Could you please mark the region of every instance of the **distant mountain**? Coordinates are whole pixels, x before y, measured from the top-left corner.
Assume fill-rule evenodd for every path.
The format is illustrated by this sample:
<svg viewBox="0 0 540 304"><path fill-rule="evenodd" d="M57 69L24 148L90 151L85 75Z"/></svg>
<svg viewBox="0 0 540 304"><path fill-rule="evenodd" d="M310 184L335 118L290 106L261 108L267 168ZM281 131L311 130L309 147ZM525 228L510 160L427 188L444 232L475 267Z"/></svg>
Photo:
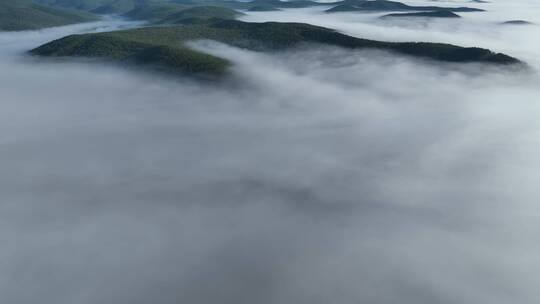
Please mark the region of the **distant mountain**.
<svg viewBox="0 0 540 304"><path fill-rule="evenodd" d="M180 24L191 23L190 20L197 19L197 21L215 18L224 19L232 19L245 14L230 8L215 6L191 6L186 4L170 3L153 3L139 6L123 15L125 17L138 20L144 20L159 24Z"/></svg>
<svg viewBox="0 0 540 304"><path fill-rule="evenodd" d="M248 9L248 11L257 12L275 11L280 11L280 9L270 5L257 5L259 6L254 6Z"/></svg>
<svg viewBox="0 0 540 304"><path fill-rule="evenodd" d="M181 24L194 23L191 21L196 20L197 22L204 21L211 19L234 19L239 16L244 15L244 13L239 12L232 9L222 7L210 6L199 6L190 8L181 10L166 17L159 22L161 24Z"/></svg>
<svg viewBox="0 0 540 304"><path fill-rule="evenodd" d="M187 5L176 3L145 3L147 4L140 5L124 14L123 16L131 19L140 20L145 20L153 22L159 21L165 18L170 15L191 7Z"/></svg>
<svg viewBox="0 0 540 304"><path fill-rule="evenodd" d="M8 31L31 30L39 29L48 27L72 24L97 20L97 17L87 13L72 10L53 8L48 6L36 4L29 0L0 0L0 31Z"/></svg>
<svg viewBox="0 0 540 304"><path fill-rule="evenodd" d="M434 11L430 12L426 12L406 13L394 13L385 15L380 18L408 18L412 17L437 18L461 18L459 15L453 12L449 11Z"/></svg>
<svg viewBox="0 0 540 304"><path fill-rule="evenodd" d="M35 1L44 4L52 5L56 7L61 7L82 10L98 14L122 14L134 9L139 5L142 5L154 2L170 2L167 0L37 0Z"/></svg>
<svg viewBox="0 0 540 304"><path fill-rule="evenodd" d="M287 1L273 0L255 0L246 2L238 1L224 1L228 4L219 3L218 6L225 5L239 9L245 9L251 11L276 11L281 9L294 8L302 8L318 6L324 6L329 4L308 0L291 0Z"/></svg>
<svg viewBox="0 0 540 304"><path fill-rule="evenodd" d="M190 7L199 6L216 6L237 9L241 9L248 10L252 9L262 11L277 10L281 8L302 8L304 7L328 5L309 0L291 0L287 1L273 0L259 0L247 1L225 0L36 0L43 4L89 11L98 14L130 14L131 11L137 10L144 15L143 10L154 10L159 7L163 8L167 7L172 8L176 6Z"/></svg>
<svg viewBox="0 0 540 304"><path fill-rule="evenodd" d="M510 20L508 21L503 22L500 24L507 25L530 25L533 23L523 20Z"/></svg>
<svg viewBox="0 0 540 304"><path fill-rule="evenodd" d="M192 25L149 27L129 30L68 36L41 46L30 52L35 55L58 57L84 57L108 59L117 62L131 63L148 66L171 72L193 74L206 74L219 75L224 73L229 65L227 60L188 48L184 43L191 40L208 39L251 50L265 52L286 49L307 43L324 44L353 49L371 48L385 50L418 57L449 62L473 62L497 64L512 64L519 63L518 59L479 48L466 48L447 44L431 43L406 43L384 42L355 38L326 28L300 23L279 23L275 22L259 23L250 23L233 20L210 20L206 24L200 23Z"/></svg>
<svg viewBox="0 0 540 304"><path fill-rule="evenodd" d="M332 5L335 6L326 12L363 11L433 11L446 10L454 12L464 12L483 11L480 9L465 7L447 7L425 6L410 6L400 2L384 0L345 0L329 3L325 3L309 0L291 0L287 1L275 0L257 0L247 1L225 0L34 0L44 4L83 10L98 14L125 14L134 10L138 11L155 9L157 7L165 8L166 7L172 8L177 5L185 7L202 6L216 6L237 9L256 11L270 11L291 8L301 8L319 6L327 6Z"/></svg>
<svg viewBox="0 0 540 304"><path fill-rule="evenodd" d="M115 2L115 0L34 0L41 4L52 5L50 6L69 8L81 10L90 11L94 10L102 6L109 5Z"/></svg>
<svg viewBox="0 0 540 304"><path fill-rule="evenodd" d="M337 5L325 11L329 13L342 12L370 11L373 12L396 11L439 11L462 12L474 12L483 11L482 9L463 7L449 7L427 6L411 6L400 2L381 0L343 0L345 1L334 2Z"/></svg>
<svg viewBox="0 0 540 304"><path fill-rule="evenodd" d="M254 0L250 1L224 0L33 0L43 4L63 8L68 8L82 10L97 14L113 14L122 15L129 18L140 20L154 21L165 18L168 15L178 12L183 9L194 7L209 6L225 8L237 10L260 11L277 11L288 8L302 8L316 6L322 6L326 4L310 0L290 0L286 1L276 0Z"/></svg>
<svg viewBox="0 0 540 304"><path fill-rule="evenodd" d="M111 3L108 3L91 10L92 13L99 14L119 14L133 9L137 7L138 2L131 0L118 0Z"/></svg>

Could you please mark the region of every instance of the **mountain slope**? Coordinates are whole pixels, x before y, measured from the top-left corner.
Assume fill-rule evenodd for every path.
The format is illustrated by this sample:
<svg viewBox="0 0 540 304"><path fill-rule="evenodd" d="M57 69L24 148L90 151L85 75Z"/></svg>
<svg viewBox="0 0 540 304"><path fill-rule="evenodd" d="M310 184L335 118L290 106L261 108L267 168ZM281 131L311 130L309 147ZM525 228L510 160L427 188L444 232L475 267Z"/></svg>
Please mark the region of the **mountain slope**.
<svg viewBox="0 0 540 304"><path fill-rule="evenodd" d="M96 17L86 13L63 9L52 8L47 6L35 4L30 1L18 0L0 0L0 31L8 31L31 30L39 29L47 27L58 26L97 20Z"/></svg>
<svg viewBox="0 0 540 304"><path fill-rule="evenodd" d="M36 0L36 2L53 6L82 10L99 14L122 14L134 9L138 6L141 5L157 2L168 2L168 0Z"/></svg>
<svg viewBox="0 0 540 304"><path fill-rule="evenodd" d="M222 19L234 19L239 16L244 15L243 13L228 8L213 6L198 6L179 11L170 15L169 15L160 21L161 24L183 24L194 19L201 20L207 20L215 18Z"/></svg>
<svg viewBox="0 0 540 304"><path fill-rule="evenodd" d="M227 61L189 48L184 44L189 40L208 39L255 51L268 51L281 50L301 45L306 43L325 44L354 49L373 48L441 61L458 62L482 62L496 64L509 64L518 63L518 60L503 54L497 54L485 49L475 48L465 48L447 44L425 43L403 43L383 42L356 38L342 34L330 29L299 23L279 23L275 22L259 23L250 23L233 20L221 20L200 24L181 26L153 27L111 32L68 36L36 48L30 52L36 55L59 57L67 56L82 57L99 57L119 61L149 64L177 72L222 74L228 65Z"/></svg>
<svg viewBox="0 0 540 304"><path fill-rule="evenodd" d="M407 18L411 17L430 18L460 18L460 16L450 11L429 11L431 12L427 12L405 13L394 13L381 16L381 18Z"/></svg>
<svg viewBox="0 0 540 304"><path fill-rule="evenodd" d="M123 15L124 16L132 19L141 20L145 20L155 22L162 20L170 15L186 9L190 7L186 5L175 3L147 3L142 5L138 5L135 9L131 10Z"/></svg>

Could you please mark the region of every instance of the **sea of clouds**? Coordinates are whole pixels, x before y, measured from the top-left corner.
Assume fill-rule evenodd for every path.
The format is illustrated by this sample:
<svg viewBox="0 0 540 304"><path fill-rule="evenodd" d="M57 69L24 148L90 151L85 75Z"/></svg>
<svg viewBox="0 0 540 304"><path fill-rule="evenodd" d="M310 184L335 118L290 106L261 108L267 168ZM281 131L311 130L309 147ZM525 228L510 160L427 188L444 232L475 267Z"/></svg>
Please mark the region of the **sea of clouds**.
<svg viewBox="0 0 540 304"><path fill-rule="evenodd" d="M523 19L540 24L537 1L494 1L475 5L490 10L485 13L468 13L460 20L381 21L378 14L323 14L321 8L250 14L243 19L308 22L334 28L355 36L382 40L433 41L484 47L516 56L530 64L526 70L429 62L377 51L353 51L330 47L305 48L272 54L255 53L207 41L192 42L192 46L234 61L230 80L223 83L202 83L91 63L72 61L50 61L28 56L25 51L53 39L74 33L109 30L137 25L126 21L109 21L29 32L0 33L0 304L194 303L320 304L337 303L447 303L534 304L540 297L540 205L540 79L536 71L540 66L540 25L513 26L497 24L505 20ZM465 2L429 2L433 5L473 5Z"/></svg>

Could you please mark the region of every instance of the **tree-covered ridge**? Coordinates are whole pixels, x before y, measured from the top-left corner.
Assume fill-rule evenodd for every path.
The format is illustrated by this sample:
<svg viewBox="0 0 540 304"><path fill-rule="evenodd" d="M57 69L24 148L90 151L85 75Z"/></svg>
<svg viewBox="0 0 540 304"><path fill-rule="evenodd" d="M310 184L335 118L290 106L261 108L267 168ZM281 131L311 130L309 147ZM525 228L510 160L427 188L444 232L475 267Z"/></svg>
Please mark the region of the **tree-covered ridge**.
<svg viewBox="0 0 540 304"><path fill-rule="evenodd" d="M400 43L376 41L356 38L339 33L333 30L308 24L267 22L268 23L251 23L232 20L214 20L179 26L160 26L93 34L73 35L48 43L31 51L34 55L61 57L66 56L104 58L116 61L150 65L174 72L212 74L223 74L229 64L227 60L203 53L189 48L184 42L202 39L214 40L234 46L251 50L264 52L269 51L282 50L308 43L330 45L353 49L370 48L384 50L441 61L458 62L482 62L496 64L509 64L518 63L518 59L479 48L465 48L448 44L428 43Z"/></svg>
<svg viewBox="0 0 540 304"><path fill-rule="evenodd" d="M171 3L167 2L161 3L147 3L140 5L124 14L123 16L131 19L140 20L146 20L152 22L156 22L160 21L169 16L173 14L186 9L191 8L191 6L175 3Z"/></svg>
<svg viewBox="0 0 540 304"><path fill-rule="evenodd" d="M410 6L400 2L384 0L345 0L329 3L322 3L310 0L291 0L287 1L275 0L256 0L248 1L226 0L0 0L0 30L20 30L33 29L84 22L91 20L95 20L92 14L119 14L129 18L154 22L182 24L197 22L195 19L207 19L214 18L231 19L241 14L235 10L256 11L276 11L289 8L299 8L317 6L334 6L326 12L355 11L436 11L440 14L451 12L460 12L479 11L479 9L464 7ZM179 14L178 18L174 18L174 14ZM192 12L184 10L192 8Z"/></svg>
<svg viewBox="0 0 540 304"><path fill-rule="evenodd" d="M233 19L244 14L244 13L228 8L216 6L197 6L191 7L178 4L172 4L162 3L142 6L123 15L132 19L151 21L150 22L158 24L179 24L190 23L186 21L195 19L206 20L214 18L225 19Z"/></svg>
<svg viewBox="0 0 540 304"><path fill-rule="evenodd" d="M159 7L163 8L167 7L173 10L179 7L210 6L216 6L242 10L255 11L270 11L291 8L301 8L317 6L332 6L327 12L352 11L433 11L447 10L455 12L462 12L483 11L480 9L465 7L412 6L397 1L381 0L346 0L323 3L311 0L291 0L287 1L275 0L255 0L249 1L227 0L35 0L41 3L84 10L100 14L125 14L132 15L137 14L144 15L143 10L155 10Z"/></svg>
<svg viewBox="0 0 540 304"><path fill-rule="evenodd" d="M185 21L190 21L195 19L199 20L220 19L234 19L239 16L243 15L245 14L228 8L219 7L215 6L198 6L196 7L188 8L169 15L161 20L159 23L164 24L179 24L192 23Z"/></svg>
<svg viewBox="0 0 540 304"><path fill-rule="evenodd" d="M88 13L65 9L53 8L48 6L36 4L29 0L0 0L0 31L13 31L38 29L46 27L58 26L90 21L97 20L96 17Z"/></svg>
<svg viewBox="0 0 540 304"><path fill-rule="evenodd" d="M378 12L393 11L439 11L462 12L478 12L484 10L480 9L467 7L450 7L428 6L412 6L400 2L384 0L343 0L332 4L335 6L325 11L329 13L342 12L367 11L374 11Z"/></svg>
<svg viewBox="0 0 540 304"><path fill-rule="evenodd" d="M408 18L412 17L429 18L459 18L461 17L457 14L453 12L449 11L429 11L427 12L403 13L394 13L381 16L381 18Z"/></svg>
<svg viewBox="0 0 540 304"><path fill-rule="evenodd" d="M44 4L75 9L104 14L119 13L124 13L129 11L135 8L139 3L155 1L153 0L94 0L35 0L38 2Z"/></svg>

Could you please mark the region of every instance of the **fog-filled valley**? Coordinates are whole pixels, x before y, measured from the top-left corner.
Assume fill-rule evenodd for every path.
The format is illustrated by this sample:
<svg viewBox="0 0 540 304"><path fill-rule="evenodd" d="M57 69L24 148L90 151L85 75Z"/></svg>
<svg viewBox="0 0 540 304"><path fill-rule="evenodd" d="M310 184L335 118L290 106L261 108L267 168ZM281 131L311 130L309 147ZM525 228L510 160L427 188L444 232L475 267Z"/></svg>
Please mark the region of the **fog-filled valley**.
<svg viewBox="0 0 540 304"><path fill-rule="evenodd" d="M458 20L380 20L381 13L324 13L325 6L266 12L245 12L240 21L302 22L332 28L355 37L387 41L427 41L486 48L516 57L526 63L527 67L494 66L477 63L448 63L368 49L356 50L314 44L270 53L256 52L208 40L190 41L189 47L232 61L229 78L217 82L150 72L93 59L40 58L26 52L49 41L77 33L102 32L140 26L144 23L107 15L102 21L30 31L0 32L0 169L0 304L193 303L323 304L330 303L538 303L540 278L540 192L536 183L540 180L540 39L540 5L534 0L492 0L489 4L454 1L405 1L412 5L463 5L485 8L486 12L462 13ZM525 25L501 24L518 18L529 22Z"/></svg>

